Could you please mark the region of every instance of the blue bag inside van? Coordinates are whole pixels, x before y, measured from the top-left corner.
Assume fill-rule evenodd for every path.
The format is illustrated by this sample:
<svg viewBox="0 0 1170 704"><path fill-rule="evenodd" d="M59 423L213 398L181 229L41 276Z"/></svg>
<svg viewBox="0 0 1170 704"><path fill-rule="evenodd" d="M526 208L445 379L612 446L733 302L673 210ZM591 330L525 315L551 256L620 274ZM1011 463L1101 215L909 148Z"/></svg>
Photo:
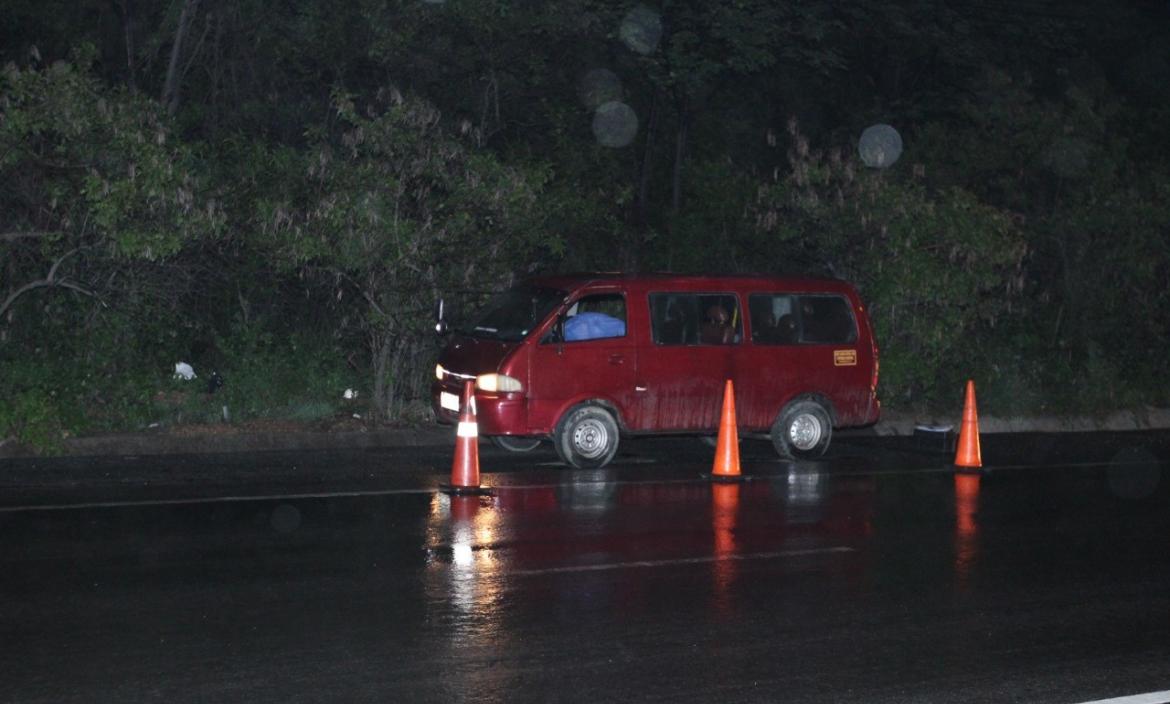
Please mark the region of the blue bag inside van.
<svg viewBox="0 0 1170 704"><path fill-rule="evenodd" d="M625 335L625 322L616 318L602 313L586 312L568 318L564 324L564 336L566 341L577 341L606 338L621 337Z"/></svg>

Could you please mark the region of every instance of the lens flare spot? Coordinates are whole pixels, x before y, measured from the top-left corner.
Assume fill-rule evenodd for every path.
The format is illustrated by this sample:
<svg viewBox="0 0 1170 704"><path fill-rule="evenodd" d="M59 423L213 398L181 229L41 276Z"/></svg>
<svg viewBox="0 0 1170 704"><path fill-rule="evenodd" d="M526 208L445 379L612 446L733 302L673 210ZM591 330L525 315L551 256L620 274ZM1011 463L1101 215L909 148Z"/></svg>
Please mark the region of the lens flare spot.
<svg viewBox="0 0 1170 704"><path fill-rule="evenodd" d="M633 109L624 103L617 101L609 101L598 107L595 113L592 127L595 137L602 146L617 148L628 146L633 140L637 133L638 127L638 119Z"/></svg>
<svg viewBox="0 0 1170 704"><path fill-rule="evenodd" d="M662 36L662 22L659 13L644 5L637 5L628 12L620 25L619 35L623 44L632 51L644 55L648 55L656 50Z"/></svg>
<svg viewBox="0 0 1170 704"><path fill-rule="evenodd" d="M584 105L591 110L595 110L605 103L613 101L621 101L623 90L619 77L612 70L601 68L597 68L589 71L583 75L578 84L579 97Z"/></svg>
<svg viewBox="0 0 1170 704"><path fill-rule="evenodd" d="M302 520L301 513L297 507L290 504L280 504L273 511L271 515L270 522L273 529L278 532L284 534L292 533L300 527Z"/></svg>
<svg viewBox="0 0 1170 704"><path fill-rule="evenodd" d="M859 151L862 161L871 168L883 169L888 168L897 162L902 152L903 146L902 138L895 128L887 124L875 124L864 130L859 140Z"/></svg>
<svg viewBox="0 0 1170 704"><path fill-rule="evenodd" d="M1110 491L1118 497L1134 500L1146 498L1156 490L1160 482L1161 469L1158 459L1146 449L1138 447L1124 448L1114 456L1107 471L1107 480Z"/></svg>

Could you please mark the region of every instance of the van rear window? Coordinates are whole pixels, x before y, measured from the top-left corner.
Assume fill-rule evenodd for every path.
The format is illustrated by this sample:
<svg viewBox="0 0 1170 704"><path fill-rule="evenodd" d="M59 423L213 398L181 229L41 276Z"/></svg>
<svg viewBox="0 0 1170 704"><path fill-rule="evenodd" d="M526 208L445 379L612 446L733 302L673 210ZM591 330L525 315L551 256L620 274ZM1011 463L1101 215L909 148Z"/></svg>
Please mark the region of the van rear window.
<svg viewBox="0 0 1170 704"><path fill-rule="evenodd" d="M848 300L841 296L829 295L754 294L749 297L748 305L751 318L753 344L850 344L857 340L856 322Z"/></svg>

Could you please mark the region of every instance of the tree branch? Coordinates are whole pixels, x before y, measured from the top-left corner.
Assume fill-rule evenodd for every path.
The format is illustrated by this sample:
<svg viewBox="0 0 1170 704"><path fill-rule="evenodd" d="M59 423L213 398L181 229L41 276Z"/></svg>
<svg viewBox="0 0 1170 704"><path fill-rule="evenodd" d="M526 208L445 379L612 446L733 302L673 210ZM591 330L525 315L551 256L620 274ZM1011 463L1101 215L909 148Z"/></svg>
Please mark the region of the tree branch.
<svg viewBox="0 0 1170 704"><path fill-rule="evenodd" d="M0 233L0 242L13 242L22 239L26 239L39 238L51 236L60 233L53 231L18 231L14 232Z"/></svg>
<svg viewBox="0 0 1170 704"><path fill-rule="evenodd" d="M162 95L162 102L170 115L174 115L178 108L181 77L181 60L184 42L199 4L199 0L186 0L183 5L178 22L173 43Z"/></svg>
<svg viewBox="0 0 1170 704"><path fill-rule="evenodd" d="M0 307L0 318L2 318L15 301L22 295L29 291L44 287L52 286L52 283L46 279L42 279L25 284L11 293Z"/></svg>
<svg viewBox="0 0 1170 704"><path fill-rule="evenodd" d="M333 267L310 266L305 268L323 271L334 275L339 279L343 279L351 284L376 312L383 317L390 317L388 313L381 307L377 301L369 291L350 275L340 269Z"/></svg>
<svg viewBox="0 0 1170 704"><path fill-rule="evenodd" d="M56 287L61 287L76 291L88 296L97 297L95 293L67 279L57 277L57 272L60 266L66 259L80 251L80 249L74 249L64 254L54 262L45 278L29 282L18 288L9 295L0 306L0 319L4 316L15 302L19 298L26 293L39 288Z"/></svg>

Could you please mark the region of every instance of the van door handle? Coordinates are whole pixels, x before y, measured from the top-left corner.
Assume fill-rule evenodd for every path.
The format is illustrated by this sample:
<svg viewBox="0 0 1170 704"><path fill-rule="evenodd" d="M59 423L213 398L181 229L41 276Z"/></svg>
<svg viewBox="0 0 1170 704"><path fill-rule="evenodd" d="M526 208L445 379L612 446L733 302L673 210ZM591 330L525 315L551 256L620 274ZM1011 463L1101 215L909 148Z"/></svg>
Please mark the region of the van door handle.
<svg viewBox="0 0 1170 704"><path fill-rule="evenodd" d="M615 365L620 365L624 363L624 355L618 354L610 354L609 357L609 363Z"/></svg>

